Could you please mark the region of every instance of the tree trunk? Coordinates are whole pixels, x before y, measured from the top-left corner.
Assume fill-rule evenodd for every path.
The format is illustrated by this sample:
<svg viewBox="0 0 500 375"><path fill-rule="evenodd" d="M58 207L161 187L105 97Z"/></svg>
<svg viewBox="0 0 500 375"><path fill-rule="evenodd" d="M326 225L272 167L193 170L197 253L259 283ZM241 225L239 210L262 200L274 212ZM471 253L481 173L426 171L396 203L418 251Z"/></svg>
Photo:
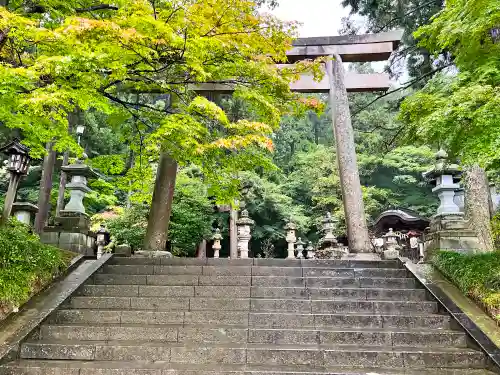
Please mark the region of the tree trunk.
<svg viewBox="0 0 500 375"><path fill-rule="evenodd" d="M326 68L330 83L330 103L332 112L333 126L336 144L337 160L341 185L349 246L350 251L355 253L360 252L371 252L371 248L365 214L360 180L355 149L354 133L351 122L351 118L346 88L344 80L345 74L342 61L339 55L335 55L335 61L327 61Z"/></svg>
<svg viewBox="0 0 500 375"><path fill-rule="evenodd" d="M236 210L231 206L230 210L229 223L229 233L230 239L229 237L230 245L230 258L233 259L237 259L238 257L238 248L237 231L237 227L236 222L238 218L238 211Z"/></svg>
<svg viewBox="0 0 500 375"><path fill-rule="evenodd" d="M129 181L129 188L127 192L126 205L126 207L130 209L131 207L131 200L133 191L132 190L132 183L133 182ZM134 152L132 148L130 148L129 155L129 164L127 170L134 168L135 164L134 156Z"/></svg>
<svg viewBox="0 0 500 375"><path fill-rule="evenodd" d="M198 246L197 253L197 258L203 259L207 258L207 241L204 239L203 239Z"/></svg>
<svg viewBox="0 0 500 375"><path fill-rule="evenodd" d="M478 249L485 252L494 250L492 231L490 220L490 192L485 171L478 164L466 167L463 180L465 191L465 210L466 216L470 221L471 228L475 231L479 239L479 242L482 248Z"/></svg>
<svg viewBox="0 0 500 375"><path fill-rule="evenodd" d="M56 153L53 149L53 143L49 142L46 147L47 154L44 158L42 175L40 184L38 204L38 212L35 217L34 230L36 233L40 234L45 226L46 226L49 215L50 207L50 202L52 187L54 169L56 158Z"/></svg>
<svg viewBox="0 0 500 375"><path fill-rule="evenodd" d="M162 153L160 157L153 194L152 203L150 210L148 225L144 244L145 250L161 251L165 251L168 234L168 230L170 219L177 172L177 162L166 153Z"/></svg>

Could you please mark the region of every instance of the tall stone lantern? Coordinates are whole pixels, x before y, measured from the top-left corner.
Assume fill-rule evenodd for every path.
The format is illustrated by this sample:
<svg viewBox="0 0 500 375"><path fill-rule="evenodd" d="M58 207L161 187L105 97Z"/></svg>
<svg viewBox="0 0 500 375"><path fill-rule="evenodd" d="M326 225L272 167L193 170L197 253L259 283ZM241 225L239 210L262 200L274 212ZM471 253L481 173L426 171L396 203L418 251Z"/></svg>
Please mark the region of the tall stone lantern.
<svg viewBox="0 0 500 375"><path fill-rule="evenodd" d="M243 210L240 217L236 222L238 230L238 248L240 252L240 258L244 259L248 258L249 250L249 242L251 238L251 228L255 223L251 218L250 220L249 214L247 210Z"/></svg>
<svg viewBox="0 0 500 375"><path fill-rule="evenodd" d="M294 259L295 257L295 251L296 233L297 227L295 223L293 222L291 218L290 218L289 222L285 225L284 229L286 230L286 241L288 245L287 249L288 253L287 255L287 259Z"/></svg>
<svg viewBox="0 0 500 375"><path fill-rule="evenodd" d="M299 259L305 258L303 254L305 242L303 242L301 237L299 237L297 242L296 245L297 254L296 258Z"/></svg>
<svg viewBox="0 0 500 375"><path fill-rule="evenodd" d="M324 235L319 242L319 248L316 252L316 257L323 259L340 258L345 255L347 255L347 251L344 250L344 248L339 246L337 239L333 231L336 229L336 223L337 221L328 211L322 221L322 227Z"/></svg>
<svg viewBox="0 0 500 375"><path fill-rule="evenodd" d="M3 214L2 215L2 221L6 221L10 217L12 209L16 196L19 183L22 177L26 175L28 171L30 162L31 160L29 154L29 148L21 144L18 139L14 139L14 140L1 148L0 147L0 152L2 152L8 156L8 163L7 168L10 174L10 179L7 193L5 198Z"/></svg>
<svg viewBox="0 0 500 375"><path fill-rule="evenodd" d="M214 242L212 247L214 251L214 258L219 258L220 256L220 251L222 247L221 245L221 241L223 238L223 236L222 236L219 228L216 228L215 233L212 238L212 239Z"/></svg>
<svg viewBox="0 0 500 375"><path fill-rule="evenodd" d="M86 194L91 191L87 184L88 179L98 176L89 166L79 159L76 163L66 166L61 167L71 181L65 186L70 194L70 199L58 216L54 220L54 226L49 226L45 228L41 236L42 242L82 254L88 256L93 256L96 243L95 234L90 231L90 220L85 211L83 200Z"/></svg>
<svg viewBox="0 0 500 375"><path fill-rule="evenodd" d="M430 170L423 173L423 177L435 187L431 190L438 196L440 203L436 214L431 218L430 226L424 236L424 246L425 260L429 259L435 250L450 250L462 252L470 252L480 248L479 241L474 230L471 229L468 222L464 217L464 213L457 204L457 200L456 192L461 190L459 184L462 174L460 166L455 163L451 163L448 159L448 154L443 150L436 152L436 161L434 167Z"/></svg>

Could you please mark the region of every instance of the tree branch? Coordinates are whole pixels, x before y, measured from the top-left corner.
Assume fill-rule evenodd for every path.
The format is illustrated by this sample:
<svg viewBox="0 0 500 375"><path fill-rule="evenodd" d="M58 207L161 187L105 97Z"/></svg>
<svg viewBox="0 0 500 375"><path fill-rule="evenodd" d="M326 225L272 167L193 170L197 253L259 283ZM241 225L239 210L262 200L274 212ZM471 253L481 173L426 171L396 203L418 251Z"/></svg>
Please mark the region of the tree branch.
<svg viewBox="0 0 500 375"><path fill-rule="evenodd" d="M404 14L400 16L397 16L393 18L377 30L376 33L379 33L385 30L388 26L392 25L395 21L403 19L420 9L426 7L424 6L430 5L436 2L436 0L430 0L416 7Z"/></svg>
<svg viewBox="0 0 500 375"><path fill-rule="evenodd" d="M438 72L443 70L453 64L447 64L423 75L405 83L404 85L396 89L388 91L385 93L377 97L371 101L366 105L360 108L353 112L352 116L354 117L366 109L379 100L393 93L401 91L410 87L416 83L421 81L426 78L433 75Z"/></svg>
<svg viewBox="0 0 500 375"><path fill-rule="evenodd" d="M99 4L86 8L75 8L75 11L78 13L90 12L98 10L118 10L120 9L116 6L108 4Z"/></svg>

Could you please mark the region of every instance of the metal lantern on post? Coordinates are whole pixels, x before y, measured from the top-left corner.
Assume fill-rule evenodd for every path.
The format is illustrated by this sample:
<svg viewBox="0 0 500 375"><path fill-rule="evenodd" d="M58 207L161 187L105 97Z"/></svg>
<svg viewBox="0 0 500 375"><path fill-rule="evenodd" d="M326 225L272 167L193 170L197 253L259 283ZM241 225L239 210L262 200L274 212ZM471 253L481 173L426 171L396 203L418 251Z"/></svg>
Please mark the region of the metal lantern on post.
<svg viewBox="0 0 500 375"><path fill-rule="evenodd" d="M295 223L291 220L293 219L291 217L289 221L285 226L284 228L287 232L286 237L286 242L288 243L288 247L287 249L288 253L287 258L290 259L294 259L295 257L295 249L294 245L296 241L296 231L297 227Z"/></svg>
<svg viewBox="0 0 500 375"><path fill-rule="evenodd" d="M303 254L305 242L302 241L301 237L299 237L297 242L296 245L297 254L296 258L299 259L300 259L304 258Z"/></svg>
<svg viewBox="0 0 500 375"><path fill-rule="evenodd" d="M214 242L212 247L214 250L214 258L219 258L220 256L220 251L222 247L221 245L221 241L223 238L223 236L222 236L219 228L216 228L215 233L212 238L212 239Z"/></svg>
<svg viewBox="0 0 500 375"><path fill-rule="evenodd" d="M0 152L2 152L8 156L8 164L7 168L10 173L10 179L7 194L5 200L2 221L7 220L11 213L13 204L15 200L20 179L27 174L31 159L29 155L29 148L23 145L16 138L14 140L0 149Z"/></svg>

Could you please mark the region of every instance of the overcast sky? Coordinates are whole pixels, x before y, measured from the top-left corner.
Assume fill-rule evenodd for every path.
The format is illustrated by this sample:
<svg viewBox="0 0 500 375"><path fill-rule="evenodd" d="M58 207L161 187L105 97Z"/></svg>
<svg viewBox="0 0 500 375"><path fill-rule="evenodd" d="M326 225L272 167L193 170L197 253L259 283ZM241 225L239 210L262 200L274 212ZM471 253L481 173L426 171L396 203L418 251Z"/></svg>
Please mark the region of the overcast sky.
<svg viewBox="0 0 500 375"><path fill-rule="evenodd" d="M341 18L348 15L349 11L341 6L341 0L281 0L278 8L272 12L279 18L288 21L298 21L302 23L299 31L301 37L324 36L338 35L338 31L341 26Z"/></svg>

